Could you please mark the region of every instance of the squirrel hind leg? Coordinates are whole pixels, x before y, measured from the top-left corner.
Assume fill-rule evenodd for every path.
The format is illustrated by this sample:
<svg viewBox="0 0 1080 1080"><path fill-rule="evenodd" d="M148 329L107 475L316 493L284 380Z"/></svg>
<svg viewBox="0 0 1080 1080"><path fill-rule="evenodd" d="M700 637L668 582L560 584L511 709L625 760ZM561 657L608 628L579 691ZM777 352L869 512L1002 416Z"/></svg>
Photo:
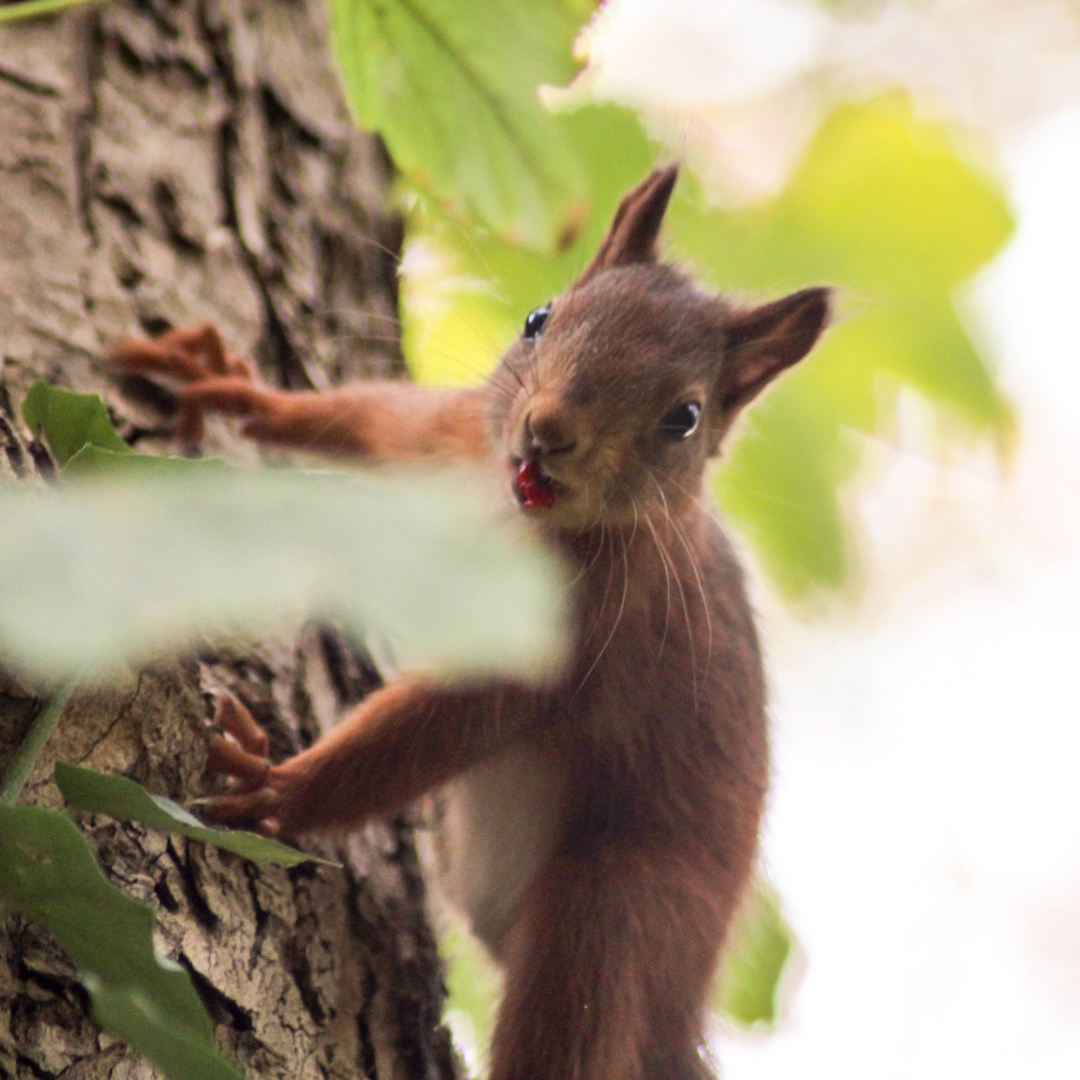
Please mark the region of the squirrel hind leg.
<svg viewBox="0 0 1080 1080"><path fill-rule="evenodd" d="M701 1054L703 1012L727 918L708 875L678 857L632 847L616 847L553 857L531 886L499 953L505 971L505 992L493 1039L491 1080L617 1080L704 1080L712 1075Z"/></svg>

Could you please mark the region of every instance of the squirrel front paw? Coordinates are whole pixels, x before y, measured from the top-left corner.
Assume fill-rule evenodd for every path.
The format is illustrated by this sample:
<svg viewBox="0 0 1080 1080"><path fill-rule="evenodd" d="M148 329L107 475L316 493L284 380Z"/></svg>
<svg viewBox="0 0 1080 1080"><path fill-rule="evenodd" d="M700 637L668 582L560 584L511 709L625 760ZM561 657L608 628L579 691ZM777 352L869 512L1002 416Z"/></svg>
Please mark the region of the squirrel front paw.
<svg viewBox="0 0 1080 1080"><path fill-rule="evenodd" d="M269 407L271 392L262 384L251 361L239 354L228 350L215 323L205 323L195 327L173 329L153 339L123 339L114 345L108 356L109 365L116 372L150 378L159 377L180 384L179 409L174 427L177 440L186 445L196 445L202 441L205 429L204 418L207 411L257 420Z"/></svg>
<svg viewBox="0 0 1080 1080"><path fill-rule="evenodd" d="M199 810L204 818L220 824L247 825L266 835L277 836L282 830L280 819L284 793L282 781L268 759L269 739L244 705L231 694L225 693L219 697L214 722L220 730L211 740L207 760L207 770L230 779L229 793L210 798L200 803Z"/></svg>

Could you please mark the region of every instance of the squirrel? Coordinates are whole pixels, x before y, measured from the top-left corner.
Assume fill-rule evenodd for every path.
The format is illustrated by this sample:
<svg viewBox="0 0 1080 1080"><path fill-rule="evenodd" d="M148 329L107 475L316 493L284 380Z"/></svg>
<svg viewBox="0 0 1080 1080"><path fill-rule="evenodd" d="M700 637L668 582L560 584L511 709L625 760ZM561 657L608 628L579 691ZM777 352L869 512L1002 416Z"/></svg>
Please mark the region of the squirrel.
<svg viewBox="0 0 1080 1080"><path fill-rule="evenodd" d="M774 377L809 353L829 320L830 290L812 287L760 306L740 306L699 289L685 273L657 257L658 236L678 171L657 169L624 198L593 261L566 292L535 310L485 386L451 391L374 381L326 391L281 392L260 383L250 362L227 349L213 324L119 343L111 359L116 370L181 381L178 434L198 440L207 410L241 418L243 432L257 440L365 461L482 460L497 469L510 496L573 567L571 657L559 674L540 685L506 679L459 684L408 674L374 692L311 748L277 765L268 762L266 736L236 699L221 699L209 766L233 784L203 808L218 823L252 823L272 834L347 827L441 789L445 810L446 887L505 974L490 1056L492 1080L688 1080L710 1076L702 1051L706 1001L726 934L751 876L769 771L763 676L758 642L739 564L719 523L702 502L704 470L736 416Z"/></svg>

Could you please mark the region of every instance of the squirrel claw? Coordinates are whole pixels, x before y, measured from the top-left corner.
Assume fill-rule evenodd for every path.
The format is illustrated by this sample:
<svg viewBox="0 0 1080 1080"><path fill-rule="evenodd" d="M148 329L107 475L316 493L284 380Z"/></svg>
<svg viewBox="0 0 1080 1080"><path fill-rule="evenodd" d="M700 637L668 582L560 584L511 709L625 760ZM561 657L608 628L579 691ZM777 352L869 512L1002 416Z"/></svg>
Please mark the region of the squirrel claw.
<svg viewBox="0 0 1080 1080"><path fill-rule="evenodd" d="M270 770L270 762L265 758L248 752L235 742L225 736L215 736L211 741L207 756L207 767L210 771L227 776L240 782L240 790L250 791L262 787L265 783Z"/></svg>
<svg viewBox="0 0 1080 1080"><path fill-rule="evenodd" d="M262 834L276 836L281 830L275 814L279 797L273 788L264 786L251 792L218 796L208 800L200 806L201 815L205 820L219 824L237 825L250 824Z"/></svg>
<svg viewBox="0 0 1080 1080"><path fill-rule="evenodd" d="M254 822L262 824L260 830L274 835L281 830L276 820L268 817L279 801L279 793L268 783L271 773L271 764L267 757L269 739L242 703L230 693L222 693L217 700L215 723L226 733L213 735L207 753L207 770L229 778L232 790L228 794L212 797L201 803L200 809L205 819L226 823Z"/></svg>
<svg viewBox="0 0 1080 1080"><path fill-rule="evenodd" d="M160 377L180 384L180 408L175 425L176 438L184 445L198 445L204 436L204 412L208 409L232 415L247 415L257 410L259 395L264 389L251 362L241 355L228 350L217 327L211 322L192 327L173 329L151 340L130 338L119 340L108 352L108 364L117 373L152 378Z"/></svg>
<svg viewBox="0 0 1080 1080"><path fill-rule="evenodd" d="M255 720L248 709L232 693L224 692L218 695L214 719L214 723L236 740L243 749L254 755L265 758L269 749L269 739L267 733Z"/></svg>
<svg viewBox="0 0 1080 1080"><path fill-rule="evenodd" d="M150 340L131 338L119 340L110 351L108 359L113 369L130 374L160 375L186 384L217 376L237 376L253 382L257 377L252 363L241 355L228 350L217 326L211 322L192 327L172 329Z"/></svg>

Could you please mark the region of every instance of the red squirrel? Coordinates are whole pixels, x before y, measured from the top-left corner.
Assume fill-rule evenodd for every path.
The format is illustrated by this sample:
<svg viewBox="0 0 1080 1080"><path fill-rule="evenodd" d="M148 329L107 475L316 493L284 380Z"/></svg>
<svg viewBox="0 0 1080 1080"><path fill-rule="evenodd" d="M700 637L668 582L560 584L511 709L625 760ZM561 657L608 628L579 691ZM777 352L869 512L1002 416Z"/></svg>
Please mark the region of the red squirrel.
<svg viewBox="0 0 1080 1080"><path fill-rule="evenodd" d="M510 680L455 684L420 675L401 678L370 695L312 748L278 765L268 762L266 737L238 702L223 700L218 717L228 734L212 743L211 767L232 778L233 790L208 803L209 817L287 834L354 824L443 789L447 888L505 973L505 989L491 1046L491 1080L686 1080L710 1075L701 1051L706 1000L726 935L752 871L769 770L763 680L758 643L738 563L715 517L703 503L703 474L735 417L774 377L808 353L828 322L829 290L809 288L763 306L742 307L698 289L683 272L657 258L658 235L678 171L657 170L623 200L595 258L566 293L536 309L484 387L439 390L375 381L324 392L285 392L261 385L248 362L227 350L213 326L170 332L152 342L122 341L112 359L118 369L182 381L180 425L186 438L198 438L205 410L241 417L244 433L258 440L367 461L483 460L499 470L506 492L574 567L571 658L559 675L541 686Z"/></svg>

